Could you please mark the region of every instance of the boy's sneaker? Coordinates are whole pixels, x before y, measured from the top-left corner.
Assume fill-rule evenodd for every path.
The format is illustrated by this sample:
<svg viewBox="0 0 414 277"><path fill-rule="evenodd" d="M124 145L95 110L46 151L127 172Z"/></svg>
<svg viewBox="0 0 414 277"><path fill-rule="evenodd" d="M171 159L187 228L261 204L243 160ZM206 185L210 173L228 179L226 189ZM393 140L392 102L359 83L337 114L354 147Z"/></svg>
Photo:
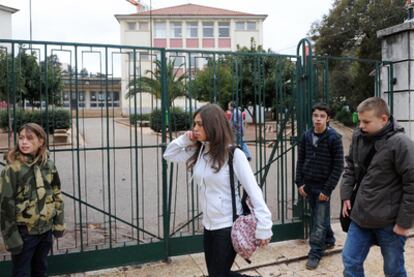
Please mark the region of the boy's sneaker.
<svg viewBox="0 0 414 277"><path fill-rule="evenodd" d="M325 249L333 249L335 247L335 243L329 243L325 245Z"/></svg>
<svg viewBox="0 0 414 277"><path fill-rule="evenodd" d="M309 270L312 270L317 268L319 264L319 259L315 257L309 257L306 264L306 268Z"/></svg>

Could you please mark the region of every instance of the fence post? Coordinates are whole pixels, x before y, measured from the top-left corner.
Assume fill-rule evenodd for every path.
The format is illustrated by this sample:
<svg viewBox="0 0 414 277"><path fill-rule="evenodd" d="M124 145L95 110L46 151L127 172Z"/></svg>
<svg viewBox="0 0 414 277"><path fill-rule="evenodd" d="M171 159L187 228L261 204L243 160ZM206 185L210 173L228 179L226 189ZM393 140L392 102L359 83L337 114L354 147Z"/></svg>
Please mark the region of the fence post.
<svg viewBox="0 0 414 277"><path fill-rule="evenodd" d="M169 102L168 92L167 71L166 55L166 51L164 48L160 50L161 66L161 102L162 124L162 153L166 152L165 151L167 140L167 134L166 129L168 125L169 119L169 115L168 113L169 107L166 106ZM170 234L169 236L170 228L170 213L168 200L169 198L167 171L167 163L165 159L162 159L162 180L163 212L163 231L165 256L165 260L168 260L170 255Z"/></svg>

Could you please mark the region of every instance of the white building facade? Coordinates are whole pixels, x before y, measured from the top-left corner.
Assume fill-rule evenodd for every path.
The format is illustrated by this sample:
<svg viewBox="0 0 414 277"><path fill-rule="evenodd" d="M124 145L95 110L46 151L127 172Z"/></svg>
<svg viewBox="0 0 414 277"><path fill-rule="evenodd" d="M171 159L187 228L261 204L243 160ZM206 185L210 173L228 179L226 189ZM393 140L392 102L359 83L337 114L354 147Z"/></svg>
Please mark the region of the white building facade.
<svg viewBox="0 0 414 277"><path fill-rule="evenodd" d="M237 51L237 45L250 47L252 39L258 45L263 45L263 22L268 15L259 15L215 8L191 4L182 5L154 10L149 10L127 15L115 15L120 24L121 32L121 44L155 47L213 50Z"/></svg>
<svg viewBox="0 0 414 277"><path fill-rule="evenodd" d="M0 5L0 39L11 39L12 37L12 14L18 11L18 10L13 8L2 5Z"/></svg>
<svg viewBox="0 0 414 277"><path fill-rule="evenodd" d="M177 6L153 10L141 10L134 14L122 15L115 15L120 25L121 45L127 45L173 49L221 51L236 51L238 47L249 47L253 44L257 46L263 44L263 23L268 15L260 15L222 9L192 4L186 4ZM123 96L127 91L129 81L133 75L131 58L125 57L122 66L122 86ZM139 74L144 74L150 67L156 56L144 51L137 54L135 63L140 65ZM148 95L140 96L140 105L146 107L153 99ZM174 60L177 67L185 61L185 57L179 58L179 54ZM197 58L192 61L193 66L201 67L203 62ZM131 111L131 106L122 106L125 112ZM123 102L128 105L128 101Z"/></svg>

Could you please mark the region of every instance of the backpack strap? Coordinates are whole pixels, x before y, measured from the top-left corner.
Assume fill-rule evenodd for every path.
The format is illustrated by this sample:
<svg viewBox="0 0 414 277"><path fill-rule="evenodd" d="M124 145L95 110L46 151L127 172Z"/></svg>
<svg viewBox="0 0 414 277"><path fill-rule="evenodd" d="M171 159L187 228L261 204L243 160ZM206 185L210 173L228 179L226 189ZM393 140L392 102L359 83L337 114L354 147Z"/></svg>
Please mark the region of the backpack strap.
<svg viewBox="0 0 414 277"><path fill-rule="evenodd" d="M237 147L233 146L230 147L228 162L229 167L230 183L232 198L232 203L233 219L233 223L237 218L236 205L235 192L234 179L234 175L233 162L234 152Z"/></svg>
<svg viewBox="0 0 414 277"><path fill-rule="evenodd" d="M236 206L235 187L234 182L235 184L234 175L233 161L235 149L238 148L241 150L241 148L237 146L232 146L230 147L228 163L229 167L230 183L232 198L233 221L234 222L238 217L236 210L237 210ZM252 213L252 209L249 205L247 199L248 195L244 189L243 188L242 193L239 191L240 195L242 195L240 200L241 200L242 211L243 215L247 215L251 213Z"/></svg>

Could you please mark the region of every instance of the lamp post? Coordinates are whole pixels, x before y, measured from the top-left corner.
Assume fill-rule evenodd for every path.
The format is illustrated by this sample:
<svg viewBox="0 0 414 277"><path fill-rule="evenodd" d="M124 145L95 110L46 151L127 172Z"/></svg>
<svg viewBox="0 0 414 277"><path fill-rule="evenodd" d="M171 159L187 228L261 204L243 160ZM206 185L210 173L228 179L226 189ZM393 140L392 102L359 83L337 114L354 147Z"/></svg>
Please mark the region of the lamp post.
<svg viewBox="0 0 414 277"><path fill-rule="evenodd" d="M32 41L32 0L29 0L29 16L30 24L29 22L30 28L30 41Z"/></svg>

